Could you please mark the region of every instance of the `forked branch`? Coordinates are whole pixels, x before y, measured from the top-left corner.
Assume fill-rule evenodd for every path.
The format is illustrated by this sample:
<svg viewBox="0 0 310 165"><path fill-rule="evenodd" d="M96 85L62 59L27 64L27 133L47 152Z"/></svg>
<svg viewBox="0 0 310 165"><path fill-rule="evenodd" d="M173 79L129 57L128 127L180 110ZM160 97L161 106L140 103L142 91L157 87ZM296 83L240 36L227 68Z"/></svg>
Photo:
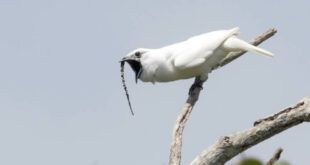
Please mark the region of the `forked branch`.
<svg viewBox="0 0 310 165"><path fill-rule="evenodd" d="M199 84L192 90L191 91L186 102L177 118L173 131L171 144L169 161L169 165L180 165L181 159L182 138L182 134L187 121L197 100L198 100L201 89L199 86L201 86L204 84L200 80L196 78L194 83ZM275 29L271 29L255 38L252 41L248 42L254 45L258 45L267 39L273 36L277 31ZM214 70L227 64L244 54L245 52L238 52L236 53L232 53L227 56L219 65L212 69Z"/></svg>

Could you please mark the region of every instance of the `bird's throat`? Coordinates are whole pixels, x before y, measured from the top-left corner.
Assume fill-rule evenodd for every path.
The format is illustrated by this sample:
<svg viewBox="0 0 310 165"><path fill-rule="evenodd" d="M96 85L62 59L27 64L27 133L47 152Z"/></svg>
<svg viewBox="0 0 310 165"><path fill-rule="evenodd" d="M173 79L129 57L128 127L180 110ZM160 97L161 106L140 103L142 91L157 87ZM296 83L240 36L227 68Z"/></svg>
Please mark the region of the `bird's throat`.
<svg viewBox="0 0 310 165"><path fill-rule="evenodd" d="M143 70L142 71L142 66L140 62L141 61L131 60L126 60L126 61L130 66L135 73L135 80L137 84L137 81L141 75L141 74Z"/></svg>

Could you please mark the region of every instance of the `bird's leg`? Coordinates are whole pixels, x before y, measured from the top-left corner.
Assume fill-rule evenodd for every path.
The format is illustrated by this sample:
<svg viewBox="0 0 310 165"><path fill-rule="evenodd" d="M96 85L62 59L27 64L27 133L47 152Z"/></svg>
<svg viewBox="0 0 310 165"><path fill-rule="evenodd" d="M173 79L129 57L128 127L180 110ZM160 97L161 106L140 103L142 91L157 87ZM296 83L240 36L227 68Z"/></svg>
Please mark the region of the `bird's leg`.
<svg viewBox="0 0 310 165"><path fill-rule="evenodd" d="M199 87L201 91L203 88L202 83L203 85L203 82L207 80L207 76L197 76L195 79L195 80L191 87L190 86L189 95L191 95L193 93L194 89L198 87L198 89Z"/></svg>
<svg viewBox="0 0 310 165"><path fill-rule="evenodd" d="M196 87L200 87L198 88L203 89L202 85L203 84L199 83L194 82L191 86L189 90L189 93L187 94L191 95Z"/></svg>

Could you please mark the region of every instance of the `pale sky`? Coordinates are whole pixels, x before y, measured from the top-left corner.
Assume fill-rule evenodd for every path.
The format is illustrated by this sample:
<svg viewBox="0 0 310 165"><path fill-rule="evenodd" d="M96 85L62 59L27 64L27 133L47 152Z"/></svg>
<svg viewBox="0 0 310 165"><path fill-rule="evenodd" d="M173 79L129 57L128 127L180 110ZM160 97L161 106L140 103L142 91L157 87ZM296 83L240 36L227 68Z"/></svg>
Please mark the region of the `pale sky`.
<svg viewBox="0 0 310 165"><path fill-rule="evenodd" d="M246 54L232 63L211 73L185 129L182 154L182 164L189 164L196 156L220 137L252 127L253 121L279 111L310 95L310 57L308 51L310 5L309 1L281 1L259 0L223 1L219 0L207 1L200 0L158 1L134 0L130 1L74 0L0 0L0 165L119 165L123 164L136 165L167 165L168 161L172 129L177 115L185 101L192 79L172 82L155 84L139 82L135 85L134 74L127 64L125 74L133 107L136 115L131 116L125 95L121 85L119 60L129 52L138 47L157 48L184 40L191 36L219 29L227 29L240 26L240 39L249 40L270 28L276 28L279 33L259 46L274 53L276 57L270 58L251 53ZM310 163L308 152L310 145L310 123L303 123L257 145L246 151L242 155L255 156L264 161L268 159L278 147L283 147L284 151L281 158L297 165ZM241 156L237 156L230 164Z"/></svg>

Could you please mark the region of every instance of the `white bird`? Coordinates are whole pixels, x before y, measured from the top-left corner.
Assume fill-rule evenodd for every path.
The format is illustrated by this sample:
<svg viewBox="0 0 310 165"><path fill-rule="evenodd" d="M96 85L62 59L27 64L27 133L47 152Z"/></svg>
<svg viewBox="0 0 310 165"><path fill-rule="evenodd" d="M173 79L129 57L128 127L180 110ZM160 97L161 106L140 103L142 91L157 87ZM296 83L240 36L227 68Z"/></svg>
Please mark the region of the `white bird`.
<svg viewBox="0 0 310 165"><path fill-rule="evenodd" d="M122 63L127 62L131 67L135 73L136 83L138 79L144 82L168 82L183 79L193 78L199 76L200 80L203 81L207 80L208 73L212 71L212 68L216 67L222 59L223 60L230 52L243 51L251 51L268 56L273 57L272 53L252 45L240 39L236 38L239 28L237 27L229 30L220 30L207 33L192 37L184 41L156 49L139 48L131 52L121 60Z"/></svg>
<svg viewBox="0 0 310 165"><path fill-rule="evenodd" d="M157 49L153 49L139 48L131 52L120 61L125 61L129 63L136 75L136 81L139 79L145 82L167 82L182 79L186 79L198 76L200 77L202 81L206 79L208 74L212 68L216 66L228 53L238 51L251 51L272 57L273 54L265 50L249 44L246 42L235 37L238 33L239 28L235 28L228 30L221 30L215 31L192 37L185 41L177 43Z"/></svg>

